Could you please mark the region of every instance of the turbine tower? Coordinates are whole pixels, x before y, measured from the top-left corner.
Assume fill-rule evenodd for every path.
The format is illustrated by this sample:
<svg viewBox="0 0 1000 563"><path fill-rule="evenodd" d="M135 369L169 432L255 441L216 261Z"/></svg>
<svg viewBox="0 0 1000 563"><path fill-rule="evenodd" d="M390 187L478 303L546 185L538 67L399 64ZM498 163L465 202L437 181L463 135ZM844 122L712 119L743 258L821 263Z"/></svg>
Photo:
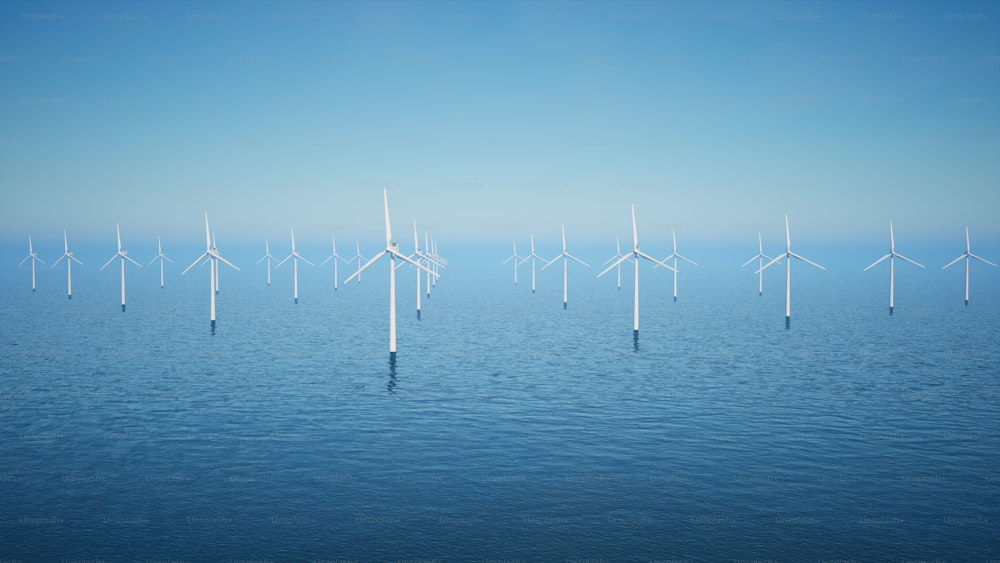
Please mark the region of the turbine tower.
<svg viewBox="0 0 1000 563"><path fill-rule="evenodd" d="M517 285L518 279L517 275L518 267L522 261L522 257L517 254L516 239L513 242L513 254L502 262L502 264L513 261L513 281L514 285Z"/></svg>
<svg viewBox="0 0 1000 563"><path fill-rule="evenodd" d="M329 261L333 260L333 274L334 290L338 290L339 278L337 260L343 261L345 263L349 263L349 261L338 254L336 249L335 236L332 236L332 254L321 262L320 267Z"/></svg>
<svg viewBox="0 0 1000 563"><path fill-rule="evenodd" d="M126 260L141 268L141 265L131 258L127 256L127 250L122 249L119 225L116 223L116 229L118 249L117 253L106 263L100 268L101 271L113 262L116 258L120 258L121 262L121 311L125 313L126 305L125 278L125 262Z"/></svg>
<svg viewBox="0 0 1000 563"><path fill-rule="evenodd" d="M971 254L971 249L968 228L966 225L966 251L951 262L944 266L942 269L945 269L965 258L965 305L968 306L969 300L969 265L970 259L974 259L994 267L998 265L972 253Z"/></svg>
<svg viewBox="0 0 1000 563"><path fill-rule="evenodd" d="M560 258L562 258L564 266L563 270L563 301L564 309L566 309L568 305L568 296L567 269L568 261L572 260L586 267L590 265L568 253L566 243L564 226L562 226L562 253L558 255L548 262L542 269L543 270Z"/></svg>
<svg viewBox="0 0 1000 563"><path fill-rule="evenodd" d="M758 271L757 271L759 278L759 296L762 296L762 272L764 260L772 261L772 258L764 254L762 248L762 237L760 232L758 233L759 249L759 253L749 259L741 265L741 268L750 264L754 259L758 260Z"/></svg>
<svg viewBox="0 0 1000 563"><path fill-rule="evenodd" d="M73 252L70 251L68 247L68 241L65 229L64 232L64 254L51 265L52 269L61 261L65 258L67 262L67 291L68 299L72 299L71 263L75 261L82 266L82 262L75 258Z"/></svg>
<svg viewBox="0 0 1000 563"><path fill-rule="evenodd" d="M533 233L530 238L531 253L521 261L523 262L521 263L531 260L532 274L532 293L535 293L536 287L535 281L536 275L536 261L540 259L543 263L547 261L537 254L536 255L533 239Z"/></svg>
<svg viewBox="0 0 1000 563"><path fill-rule="evenodd" d="M216 280L217 266L216 262L222 262L236 270L240 269L222 257L212 243L212 239L210 232L207 211L205 215L206 239L206 251L180 274L184 275L196 265L205 261L209 262L210 270L210 320L213 333L216 323L216 299L217 289Z"/></svg>
<svg viewBox="0 0 1000 563"><path fill-rule="evenodd" d="M399 259L425 271L430 271L430 269L400 253L398 243L392 240L387 195L387 191L383 189L385 223L386 245L385 249L377 254L344 281L345 285L352 279L360 276L362 272L384 256L388 255L390 259L389 266L389 332L389 342L390 366L395 367L396 349L396 317L395 274L396 266L395 259Z"/></svg>
<svg viewBox="0 0 1000 563"><path fill-rule="evenodd" d="M164 261L172 263L174 262L170 259L163 253L162 248L160 237L158 237L158 255L150 261L148 265L152 265L156 260L160 260L160 283L161 289L164 288Z"/></svg>
<svg viewBox="0 0 1000 563"><path fill-rule="evenodd" d="M672 228L673 249L673 253L662 260L665 262L673 258L673 263L672 267L673 271L673 301L677 302L677 276L678 272L677 265L677 260L681 259L688 262L693 265L697 266L698 264L691 260L681 255L677 251L677 247L675 230Z"/></svg>
<svg viewBox="0 0 1000 563"><path fill-rule="evenodd" d="M621 254L620 245L620 238L616 235L616 254L604 262L602 265L606 265L610 263L623 257L624 255ZM620 291L621 287L621 262L617 262L617 287Z"/></svg>
<svg viewBox="0 0 1000 563"><path fill-rule="evenodd" d="M358 273L357 280L359 284L361 282L361 278L360 271L362 267L362 261L367 259L361 254L360 249L360 245L359 241L356 241L357 252L355 257L350 260L357 260L358 268Z"/></svg>
<svg viewBox="0 0 1000 563"><path fill-rule="evenodd" d="M298 253L295 244L294 233L294 229L291 229L291 244L292 242L291 252L288 256L276 265L275 269L277 269L289 259L293 259L293 295L294 303L298 304L298 270L297 266L299 261L303 261L311 266L315 265L303 257Z"/></svg>
<svg viewBox="0 0 1000 563"><path fill-rule="evenodd" d="M36 292L36 261L45 264L43 260L41 260L33 250L31 235L28 236L29 244L29 254L18 264L19 268L26 261L30 259L32 268L32 291Z"/></svg>
<svg viewBox="0 0 1000 563"><path fill-rule="evenodd" d="M893 315L894 303L894 259L899 258L924 269L924 266L902 255L895 252L894 238L892 222L890 220L890 252L877 260L863 270L866 271L885 260L889 259L889 315Z"/></svg>
<svg viewBox="0 0 1000 563"><path fill-rule="evenodd" d="M790 278L791 258L795 258L820 269L825 270L824 267L801 256L791 251L790 242L790 233L787 213L785 216L786 230L786 252L773 259L758 270L758 273L774 264L779 262L782 258L786 258L786 296L785 321L786 329L790 329Z"/></svg>
<svg viewBox="0 0 1000 563"><path fill-rule="evenodd" d="M271 284L271 265L272 261L277 262L279 260L272 256L269 250L269 244L267 239L265 239L265 255L258 260L257 264L267 259L267 285L270 286Z"/></svg>
<svg viewBox="0 0 1000 563"><path fill-rule="evenodd" d="M633 319L633 334L635 346L638 347L639 321L639 257L673 271L673 267L648 255L640 250L638 241L635 214L634 203L631 208L632 220L633 248L630 252L620 257L596 276L600 277L612 269L619 266L628 259L632 259L634 263L634 296Z"/></svg>

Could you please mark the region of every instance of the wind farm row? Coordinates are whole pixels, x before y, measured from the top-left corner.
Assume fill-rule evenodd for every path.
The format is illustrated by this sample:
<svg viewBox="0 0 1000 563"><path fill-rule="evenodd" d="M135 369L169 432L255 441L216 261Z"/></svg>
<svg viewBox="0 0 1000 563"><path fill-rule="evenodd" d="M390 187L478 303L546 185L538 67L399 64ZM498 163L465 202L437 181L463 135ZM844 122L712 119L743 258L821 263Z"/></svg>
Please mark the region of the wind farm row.
<svg viewBox="0 0 1000 563"><path fill-rule="evenodd" d="M406 264L414 267L416 274L416 309L418 320L421 314L421 295L425 286L427 298L448 262L437 252L437 245L425 231L422 247L415 220L413 224L413 252L405 255L398 242L392 238L387 191L383 190L385 247L369 259L362 255L360 242L356 242L356 254L347 258L338 253L335 237L331 237L332 252L319 265L332 262L334 290L354 280L361 281L362 273L384 257L389 257L389 340L390 358L396 358L396 297L395 284L396 270ZM681 261L697 267L697 262L679 253L676 230L671 231L672 253L659 259L640 249L635 205L631 209L632 247L623 254L620 239L616 239L615 254L603 262L604 269L595 275L599 279L615 269L617 280L617 288L621 289L621 268L629 261L633 266L633 335L638 340L639 326L639 259L652 263L654 269L670 270L673 278L673 301L678 300L678 277ZM548 260L537 253L533 234L529 235L530 253L524 256L518 254L516 238L513 242L513 253L500 263L512 264L514 285L518 283L518 269L530 261L531 291L536 292L536 271L545 270L561 261L563 273L562 297L563 309L568 308L569 262L581 267L591 266L568 251L565 225L561 229L562 251ZM799 261L824 271L824 266L791 250L789 218L785 215L785 249L773 257L764 253L763 236L758 232L758 252L741 264L743 268L755 263L759 295L763 295L763 271L775 265L785 264L785 327L790 328L791 312L791 263ZM221 255L205 212L205 251L180 273L185 276L196 266L209 266L209 316L213 331L216 324L216 297L219 293L219 263L235 270L241 269ZM266 284L271 286L272 270L291 262L293 303L298 304L298 269L300 261L311 266L316 265L300 253L296 245L294 229L290 229L291 252L280 260L271 253L269 239L264 240L264 255L257 260L257 264L266 263ZM897 252L893 224L889 222L889 252L861 270L866 272L884 261L889 262L889 315L893 314L895 303L895 262L897 258L914 266L925 268L921 264ZM141 268L123 247L120 227L116 226L117 251L99 270L104 270L119 260L121 275L121 311L126 311L126 262ZM973 253L967 226L965 251L942 267L946 270L964 259L965 271L965 305L969 304L969 275L971 262L977 261L997 268L995 263ZM67 235L64 230L64 252L51 265L52 269L65 260L67 265L67 297L72 300L72 263L83 264L70 249ZM45 264L35 251L30 234L28 240L28 254L20 261L19 266L31 261L31 288L36 291L36 263ZM164 263L174 263L164 252L161 240L157 237L157 254L146 266L159 262L159 282L161 288L165 286ZM352 273L341 282L337 263L355 266Z"/></svg>

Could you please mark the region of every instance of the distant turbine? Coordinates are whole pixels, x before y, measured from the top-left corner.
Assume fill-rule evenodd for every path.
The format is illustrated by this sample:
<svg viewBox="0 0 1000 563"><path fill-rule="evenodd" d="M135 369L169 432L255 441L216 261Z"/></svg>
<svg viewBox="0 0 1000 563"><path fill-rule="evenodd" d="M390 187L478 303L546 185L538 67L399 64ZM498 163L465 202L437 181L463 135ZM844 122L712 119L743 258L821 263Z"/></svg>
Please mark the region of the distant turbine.
<svg viewBox="0 0 1000 563"><path fill-rule="evenodd" d="M293 259L293 293L294 303L298 304L298 270L297 266L299 261L303 261L311 266L315 265L303 257L298 253L295 244L294 233L294 229L291 229L291 239L292 247L291 252L287 257L277 264L275 268L277 269L289 259Z"/></svg>
<svg viewBox="0 0 1000 563"><path fill-rule="evenodd" d="M429 300L431 296L432 281L431 272L426 272L426 296ZM431 253L430 251L431 247L428 241L428 234L425 230L425 249L430 257ZM437 273L436 271L433 273Z"/></svg>
<svg viewBox="0 0 1000 563"><path fill-rule="evenodd" d="M790 233L787 214L785 215L786 229L786 252L773 259L768 263L759 269L758 273L774 264L779 262L782 258L786 258L786 306L785 310L786 328L790 328L790 272L791 258L795 258L825 271L824 267L801 256L791 251L790 246Z"/></svg>
<svg viewBox="0 0 1000 563"><path fill-rule="evenodd" d="M397 258L426 271L430 271L430 269L400 253L397 242L392 241L387 194L384 188L384 207L386 242L386 248L378 253L357 271L345 280L345 286L352 278L360 276L362 272L384 256L388 255L390 259L389 268L390 289L389 306L389 325L390 335L389 342L390 364L394 368L396 353L396 317L395 274L396 266L395 262Z"/></svg>
<svg viewBox="0 0 1000 563"><path fill-rule="evenodd" d="M969 302L969 259L975 259L997 268L997 264L991 262L981 257L971 253L968 228L966 225L966 251L954 260L943 267L942 269L945 269L956 263L960 260L965 259L965 305L967 306Z"/></svg>
<svg viewBox="0 0 1000 563"><path fill-rule="evenodd" d="M338 288L339 280L337 260L343 261L345 263L349 263L349 260L342 257L337 253L335 240L335 236L332 236L332 254L321 262L320 267L329 261L333 260L333 279L335 292Z"/></svg>
<svg viewBox="0 0 1000 563"><path fill-rule="evenodd" d="M638 258L642 258L671 270L674 270L671 266L646 254L639 249L636 224L634 204L631 206L632 220L633 247L632 251L620 257L596 276L600 277L612 269L619 266L628 259L632 259L634 263L634 282L633 335L637 347L639 328L639 265Z"/></svg>
<svg viewBox="0 0 1000 563"><path fill-rule="evenodd" d="M432 260L431 268L434 274L431 279L432 286L436 286L436 280L440 278L440 268L444 268L448 262L438 252L436 242L431 238L431 251L428 255Z"/></svg>
<svg viewBox="0 0 1000 563"><path fill-rule="evenodd" d="M677 247L675 230L672 228L673 248L673 253L662 260L665 262L673 258L673 263L672 267L673 271L673 301L677 302L677 276L678 272L677 265L677 260L681 259L688 262L693 265L697 266L698 264L691 260L677 253Z"/></svg>
<svg viewBox="0 0 1000 563"><path fill-rule="evenodd" d="M69 249L66 232L64 229L64 254L57 259L51 266L53 268L61 261L65 258L67 262L67 291L68 299L72 298L71 267L72 261L75 261L82 266L84 264L77 259Z"/></svg>
<svg viewBox="0 0 1000 563"><path fill-rule="evenodd" d="M173 261L164 255L162 248L160 237L158 237L158 255L150 261L148 265L152 265L156 260L160 260L160 284L162 289L164 286L164 261L168 262L173 263Z"/></svg>
<svg viewBox="0 0 1000 563"><path fill-rule="evenodd" d="M270 286L271 284L271 265L272 261L277 262L279 260L272 256L269 250L269 246L268 241L269 240L265 239L265 255L258 260L257 264L267 259L267 285Z"/></svg>
<svg viewBox="0 0 1000 563"><path fill-rule="evenodd" d="M206 236L206 251L180 274L184 275L196 265L207 259L210 263L210 318L211 326L214 330L216 323L216 281L217 265L214 263L220 261L236 270L240 269L225 259L221 257L216 247L212 246L207 211L205 214Z"/></svg>
<svg viewBox="0 0 1000 563"><path fill-rule="evenodd" d="M362 268L362 260L366 259L360 252L360 242L356 240L357 250L356 256L351 258L351 260L357 260L358 268L357 272L358 283L361 283L361 278L360 271Z"/></svg>
<svg viewBox="0 0 1000 563"><path fill-rule="evenodd" d="M533 239L533 235L530 236L531 253L521 261L523 263L531 259L532 275L532 293L535 293L536 287L535 282L536 274L535 276L536 268L535 270L537 260L541 260L543 262L548 262L543 258L536 254Z"/></svg>
<svg viewBox="0 0 1000 563"><path fill-rule="evenodd" d="M889 259L889 314L892 315L894 307L894 259L898 258L915 265L923 268L924 266L904 256L895 252L893 228L890 220L890 252L877 260L863 270L866 271L884 260Z"/></svg>
<svg viewBox="0 0 1000 563"><path fill-rule="evenodd" d="M626 255L621 254L620 245L620 238L616 235L616 255L612 257L605 261L602 265L606 265L625 256ZM620 291L621 285L621 262L617 262L617 287Z"/></svg>
<svg viewBox="0 0 1000 563"><path fill-rule="evenodd" d="M762 280L763 260L772 260L772 258L764 254L762 250L762 237L760 232L758 233L759 247L759 253L746 261L741 267L748 265L754 260L758 260L758 271L757 271L759 278L759 295L762 295Z"/></svg>
<svg viewBox="0 0 1000 563"><path fill-rule="evenodd" d="M45 264L43 260L41 260L33 250L31 236L28 236L29 242L29 253L19 264L19 268L26 261L30 259L32 268L32 291L35 292L36 290L36 276L35 263L38 262Z"/></svg>
<svg viewBox="0 0 1000 563"><path fill-rule="evenodd" d="M121 311L125 313L126 305L125 280L125 262L126 260L141 268L141 265L131 258L127 256L127 250L122 249L119 224L116 224L116 228L118 251L112 258L100 268L101 271L113 262L117 258L121 258Z"/></svg>
<svg viewBox="0 0 1000 563"><path fill-rule="evenodd" d="M416 222L415 219L413 223L414 231L414 253L408 257L418 263L425 262L429 270L433 271L433 262L426 250L420 250ZM418 321L421 317L421 272L418 268L416 271L416 312ZM404 263L396 264L396 269L402 267ZM428 284L430 284L430 273L428 273Z"/></svg>
<svg viewBox="0 0 1000 563"><path fill-rule="evenodd" d="M555 257L544 266L542 267L542 271L561 257L563 260L564 268L563 299L564 309L566 309L568 305L567 276L567 265L569 260L571 259L584 266L589 267L589 264L586 263L568 253L566 243L564 226L562 226L562 253Z"/></svg>
<svg viewBox="0 0 1000 563"><path fill-rule="evenodd" d="M501 263L504 264L513 261L513 281L514 285L517 285L517 277L518 267L523 259L517 254L516 241L515 239L513 242L513 254Z"/></svg>

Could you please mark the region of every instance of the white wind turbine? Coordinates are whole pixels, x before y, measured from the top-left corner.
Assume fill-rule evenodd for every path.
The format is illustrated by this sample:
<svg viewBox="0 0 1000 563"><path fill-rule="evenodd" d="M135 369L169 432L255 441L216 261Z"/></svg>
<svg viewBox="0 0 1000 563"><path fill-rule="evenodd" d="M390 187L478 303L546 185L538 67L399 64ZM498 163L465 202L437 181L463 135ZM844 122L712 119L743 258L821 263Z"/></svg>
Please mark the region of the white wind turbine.
<svg viewBox="0 0 1000 563"><path fill-rule="evenodd" d="M677 247L675 230L672 228L673 249L673 253L662 260L665 262L673 258L673 263L672 267L673 271L673 301L677 302L677 277L678 271L677 264L677 260L681 259L688 262L693 265L697 266L698 264L688 258L681 255L677 252Z"/></svg>
<svg viewBox="0 0 1000 563"><path fill-rule="evenodd" d="M291 237L292 247L291 252L287 257L277 264L275 268L277 269L289 259L293 259L293 293L294 303L298 304L298 261L303 261L311 266L315 265L303 257L298 253L295 244L294 233L294 229L291 229Z"/></svg>
<svg viewBox="0 0 1000 563"><path fill-rule="evenodd" d="M631 208L632 220L633 248L631 252L621 256L596 276L600 277L612 269L619 266L627 260L632 259L634 263L634 283L633 334L637 344L639 329L639 263L638 259L642 258L660 266L673 270L671 266L650 256L639 249L636 224L634 203Z"/></svg>
<svg viewBox="0 0 1000 563"><path fill-rule="evenodd" d="M174 262L170 259L163 253L162 248L160 237L158 237L158 255L152 259L148 265L152 265L156 260L160 260L160 284L162 289L164 286L164 261L172 263Z"/></svg>
<svg viewBox="0 0 1000 563"><path fill-rule="evenodd" d="M116 223L116 228L118 251L113 257L100 268L101 271L113 262L117 258L121 258L121 311L125 313L126 305L125 280L125 262L126 260L141 268L141 265L131 258L127 256L127 250L122 249L119 225Z"/></svg>
<svg viewBox="0 0 1000 563"><path fill-rule="evenodd" d="M502 264L513 261L513 281L514 285L517 285L517 277L518 267L522 261L522 257L517 254L516 239L513 242L513 254L502 262Z"/></svg>
<svg viewBox="0 0 1000 563"><path fill-rule="evenodd" d="M36 270L35 263L38 262L45 264L43 260L41 260L33 250L31 235L28 236L29 242L29 253L19 264L19 268L26 261L30 259L32 268L32 291L36 292Z"/></svg>
<svg viewBox="0 0 1000 563"><path fill-rule="evenodd" d="M521 261L523 262L521 263L531 260L532 274L532 293L535 293L536 287L535 283L536 261L540 260L543 262L548 262L540 256L536 254L533 239L533 233L530 237L531 253Z"/></svg>
<svg viewBox="0 0 1000 563"><path fill-rule="evenodd" d="M344 281L345 285L352 279L360 276L362 272L384 256L388 255L390 259L389 268L390 291L389 302L389 349L391 366L394 366L396 354L396 314L395 275L396 265L395 261L397 258L427 272L432 270L400 253L398 243L392 240L387 195L387 191L383 189L384 201L385 228L386 238L386 248L377 254Z"/></svg>
<svg viewBox="0 0 1000 563"><path fill-rule="evenodd" d="M758 233L759 249L759 253L749 259L740 266L743 267L749 265L754 259L758 260L758 271L757 271L759 278L759 295L762 295L762 272L764 260L772 261L772 258L764 254L762 248L762 237L760 232Z"/></svg>
<svg viewBox="0 0 1000 563"><path fill-rule="evenodd" d="M567 266L570 259L584 266L589 267L589 264L586 263L568 253L566 243L564 226L562 226L562 253L558 255L548 262L542 269L543 270L560 258L562 258L564 266L563 287L563 299L564 309L567 308L568 295L567 288Z"/></svg>
<svg viewBox="0 0 1000 563"><path fill-rule="evenodd" d="M894 307L894 259L898 258L915 265L923 268L924 266L902 255L895 252L894 238L892 222L890 220L890 252L877 260L863 270L866 271L885 260L889 258L889 314L892 315Z"/></svg>
<svg viewBox="0 0 1000 563"><path fill-rule="evenodd" d="M222 262L236 270L240 269L225 259L221 257L216 247L213 246L212 238L210 232L207 211L205 214L206 236L206 251L180 274L184 275L196 265L206 260L210 263L210 320L213 330L216 324L216 302L217 286L216 282L217 268L217 262Z"/></svg>
<svg viewBox="0 0 1000 563"><path fill-rule="evenodd" d="M970 258L975 259L992 266L996 267L998 265L972 253L971 254L971 249L968 228L966 225L966 251L951 262L944 266L942 269L945 269L965 258L965 305L967 306L969 302L969 266Z"/></svg>
<svg viewBox="0 0 1000 563"><path fill-rule="evenodd" d="M65 258L67 261L67 291L68 299L72 298L71 267L71 263L75 261L82 266L83 264L81 261L74 257L74 254L68 249L68 241L65 229L64 231L64 254L57 259L51 266L53 268L61 261Z"/></svg>
<svg viewBox="0 0 1000 563"><path fill-rule="evenodd" d="M338 289L339 279L337 260L343 261L345 263L349 263L349 260L342 257L337 253L335 240L335 236L332 236L332 254L321 262L320 267L329 261L333 260L333 279L335 292Z"/></svg>
<svg viewBox="0 0 1000 563"><path fill-rule="evenodd" d="M265 239L265 255L258 260L257 263L258 264L262 261L267 260L267 285L270 286L271 284L271 263L279 260L272 256L269 250L269 244L267 239Z"/></svg>
<svg viewBox="0 0 1000 563"><path fill-rule="evenodd" d="M430 257L426 250L421 250L419 246L417 229L415 219L413 223L414 229L414 253L408 257L419 263L422 261L427 263L428 289L431 283L431 273L435 263ZM418 321L421 317L421 272L418 268L416 271L416 311ZM396 268L402 267L403 263L399 263ZM434 271L435 278L438 274Z"/></svg>
<svg viewBox="0 0 1000 563"><path fill-rule="evenodd" d="M824 267L801 256L791 251L790 244L790 233L787 214L785 215L786 229L786 252L773 259L758 270L758 273L774 264L779 262L782 258L786 258L786 306L785 310L786 328L790 328L790 276L791 258L795 258L825 271Z"/></svg>
<svg viewBox="0 0 1000 563"><path fill-rule="evenodd" d="M612 257L605 261L602 265L606 265L625 256L626 255L621 254L620 245L620 238L616 235L616 255ZM617 262L617 287L620 291L621 285L621 262Z"/></svg>
<svg viewBox="0 0 1000 563"><path fill-rule="evenodd" d="M356 256L352 257L351 260L357 260L357 266L358 264L357 272L358 284L361 280L360 270L362 269L362 261L367 259L360 253L360 245L359 241L356 241L356 245L357 249Z"/></svg>

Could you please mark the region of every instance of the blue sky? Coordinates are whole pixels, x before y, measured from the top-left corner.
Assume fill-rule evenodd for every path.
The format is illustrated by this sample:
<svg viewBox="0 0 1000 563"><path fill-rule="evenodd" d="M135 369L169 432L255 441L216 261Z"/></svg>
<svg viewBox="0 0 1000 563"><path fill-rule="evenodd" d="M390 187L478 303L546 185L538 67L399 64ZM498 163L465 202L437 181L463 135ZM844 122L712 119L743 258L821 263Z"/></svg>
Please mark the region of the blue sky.
<svg viewBox="0 0 1000 563"><path fill-rule="evenodd" d="M607 244L629 233L629 203L636 203L645 240L667 241L674 225L690 240L754 247L757 230L780 238L787 212L798 240L883 241L889 219L912 240L957 240L968 223L981 249L1000 246L1000 10L994 2L756 2L729 3L570 3L132 2L3 3L0 7L0 234L5 244L22 245L27 232L57 240L65 228L81 239L112 236L115 222L147 247L159 235L198 242L205 210L219 235L249 243L284 236L292 226L302 242L381 237L381 189L388 187L395 231L404 233L413 219L441 240L527 243L529 232L557 246L560 223L574 239Z"/></svg>

